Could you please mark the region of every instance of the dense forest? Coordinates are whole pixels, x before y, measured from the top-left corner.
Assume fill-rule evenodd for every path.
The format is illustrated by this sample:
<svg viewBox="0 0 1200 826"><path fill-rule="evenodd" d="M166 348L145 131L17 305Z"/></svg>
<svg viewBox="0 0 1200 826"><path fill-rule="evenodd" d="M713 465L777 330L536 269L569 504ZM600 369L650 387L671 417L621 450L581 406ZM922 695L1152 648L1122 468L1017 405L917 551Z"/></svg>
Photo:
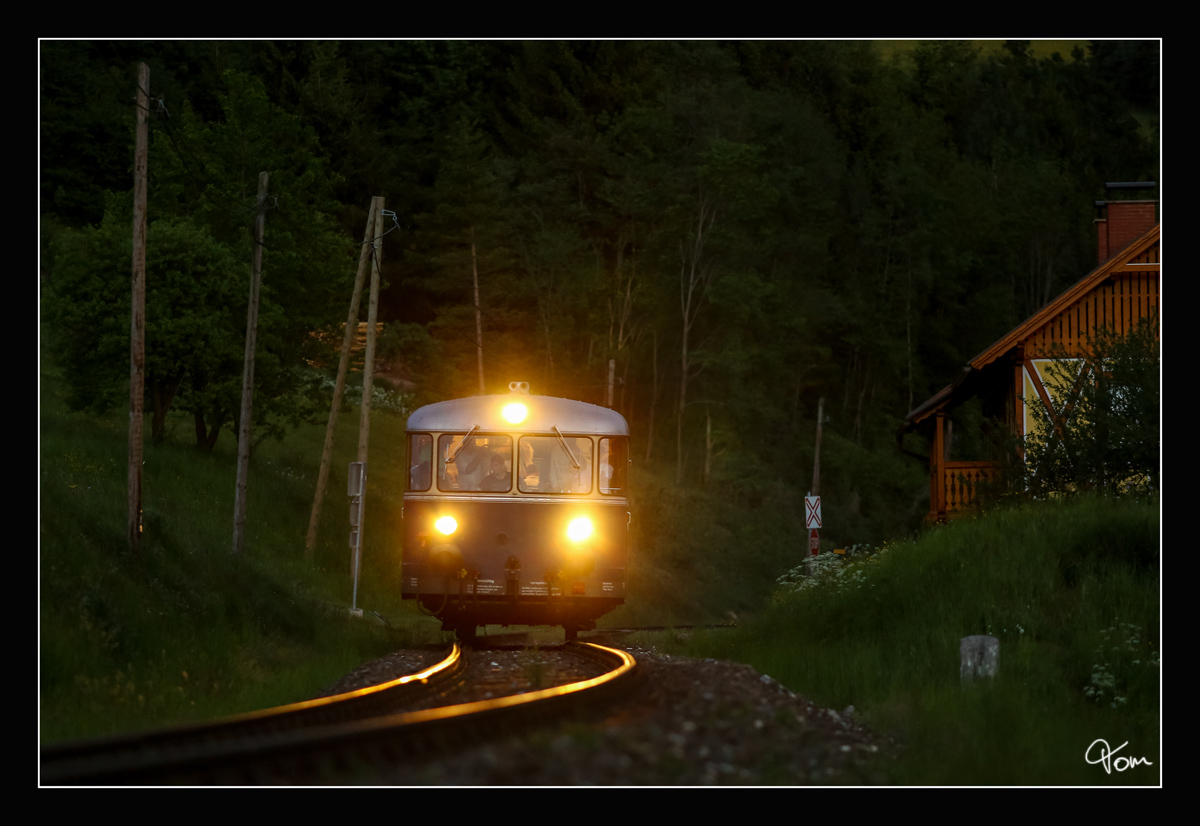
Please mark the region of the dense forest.
<svg viewBox="0 0 1200 826"><path fill-rule="evenodd" d="M146 403L157 439L169 414L185 415L203 450L228 431L238 408L257 174L270 172L255 401L257 431L267 436L328 410L328 377L336 366L320 336L344 323L370 199L382 195L390 212L383 241L382 354L394 364L414 405L478 392L475 282L482 323L483 384L490 393L523 379L537 392L604 404L614 362L614 406L630 420L637 460L677 486L727 489L748 507L795 503L811 484L818 401L825 399L820 481L827 519L848 537L882 537L916 525L929 493L917 437L898 445L897 431L907 412L950 381L962 364L1096 266L1093 201L1104 198L1105 181L1159 180L1159 41L1097 41L1068 55L1038 57L1024 40L987 53L966 41L922 42L888 59L869 41L198 42L42 41L40 56L41 294L44 338L81 409L113 408L127 399L131 202L137 63L151 67Z"/></svg>

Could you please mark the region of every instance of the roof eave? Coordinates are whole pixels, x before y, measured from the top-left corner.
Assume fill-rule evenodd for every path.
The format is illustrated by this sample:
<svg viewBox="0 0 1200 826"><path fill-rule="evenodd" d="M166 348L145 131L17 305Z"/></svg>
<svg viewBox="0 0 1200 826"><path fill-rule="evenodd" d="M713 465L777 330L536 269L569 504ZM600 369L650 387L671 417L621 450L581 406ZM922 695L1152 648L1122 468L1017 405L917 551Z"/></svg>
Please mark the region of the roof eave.
<svg viewBox="0 0 1200 826"><path fill-rule="evenodd" d="M900 430L901 436L951 402L955 398L955 393L971 373L980 370L1012 350L1018 343L1064 308L1128 264L1129 260L1139 255L1160 238L1160 224L1156 224L1150 230L1128 244L1118 253L1100 265L1004 336L969 361L952 384L942 389L908 414Z"/></svg>

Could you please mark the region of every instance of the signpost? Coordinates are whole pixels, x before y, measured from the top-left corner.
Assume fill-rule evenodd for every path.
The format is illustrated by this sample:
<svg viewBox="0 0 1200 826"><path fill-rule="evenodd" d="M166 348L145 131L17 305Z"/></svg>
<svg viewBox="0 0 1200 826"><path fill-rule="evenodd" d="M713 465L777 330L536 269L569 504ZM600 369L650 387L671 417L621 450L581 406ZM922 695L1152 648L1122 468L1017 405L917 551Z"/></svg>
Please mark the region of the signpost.
<svg viewBox="0 0 1200 826"><path fill-rule="evenodd" d="M805 497L805 519L806 527L809 531L809 549L812 556L818 555L819 549L819 538L818 529L822 527L821 508L821 501L819 496L810 495Z"/></svg>

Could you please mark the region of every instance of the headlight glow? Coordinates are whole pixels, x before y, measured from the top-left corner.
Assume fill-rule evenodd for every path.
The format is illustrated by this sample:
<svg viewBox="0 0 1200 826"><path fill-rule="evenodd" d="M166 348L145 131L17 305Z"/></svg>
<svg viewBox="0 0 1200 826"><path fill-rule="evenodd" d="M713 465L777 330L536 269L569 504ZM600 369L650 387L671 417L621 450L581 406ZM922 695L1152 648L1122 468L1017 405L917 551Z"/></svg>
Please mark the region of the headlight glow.
<svg viewBox="0 0 1200 826"><path fill-rule="evenodd" d="M528 411L526 405L519 403L511 403L502 408L502 415L506 421L512 424L518 424L525 420Z"/></svg>
<svg viewBox="0 0 1200 826"><path fill-rule="evenodd" d="M590 520L586 517L578 517L569 524L567 532L569 538L575 542L581 542L591 536L593 532L593 526Z"/></svg>
<svg viewBox="0 0 1200 826"><path fill-rule="evenodd" d="M447 516L443 516L436 521L435 526L440 532L447 536L453 534L456 530L458 526L457 522L453 517Z"/></svg>

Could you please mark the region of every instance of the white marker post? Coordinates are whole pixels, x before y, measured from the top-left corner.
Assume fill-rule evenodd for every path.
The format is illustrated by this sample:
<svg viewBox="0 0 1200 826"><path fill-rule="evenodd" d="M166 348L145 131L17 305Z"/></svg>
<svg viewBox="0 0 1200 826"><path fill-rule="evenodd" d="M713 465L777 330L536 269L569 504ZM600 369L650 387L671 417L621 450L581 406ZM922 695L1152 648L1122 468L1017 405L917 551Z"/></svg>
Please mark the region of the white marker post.
<svg viewBox="0 0 1200 826"><path fill-rule="evenodd" d="M363 611L356 606L357 590L360 568L362 523L365 475L365 462L351 462L349 466L348 483L348 495L350 499L350 519L351 529L349 539L352 557L351 564L351 571L353 582L352 606L350 610L351 615L361 618Z"/></svg>

